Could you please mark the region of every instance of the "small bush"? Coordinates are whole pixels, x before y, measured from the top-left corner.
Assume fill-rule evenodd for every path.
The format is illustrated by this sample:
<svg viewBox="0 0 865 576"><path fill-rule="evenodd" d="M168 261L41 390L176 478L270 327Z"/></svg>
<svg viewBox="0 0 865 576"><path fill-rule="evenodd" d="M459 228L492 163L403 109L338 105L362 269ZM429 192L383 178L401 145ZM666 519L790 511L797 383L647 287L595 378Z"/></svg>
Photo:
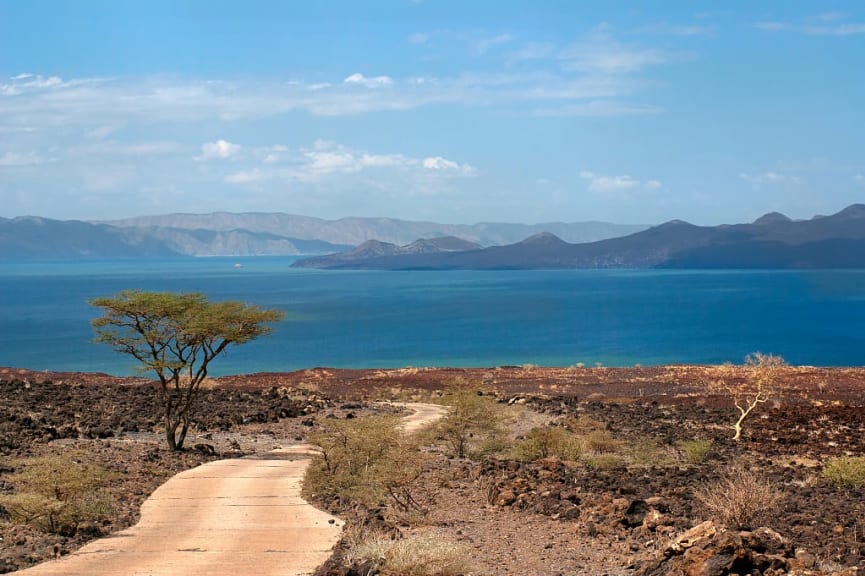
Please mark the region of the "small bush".
<svg viewBox="0 0 865 576"><path fill-rule="evenodd" d="M346 555L346 560L351 563L372 562L382 576L458 576L470 572L471 568L469 561L472 552L464 546L432 536L412 536L397 540L384 535L373 535L352 545Z"/></svg>
<svg viewBox="0 0 865 576"><path fill-rule="evenodd" d="M656 438L646 437L637 440L630 448L632 464L637 466L646 468L653 467L662 467L674 465L676 461L674 456L671 452L670 447L664 444Z"/></svg>
<svg viewBox="0 0 865 576"><path fill-rule="evenodd" d="M464 382L455 382L446 388L443 398L444 402L451 407L447 414L434 428L436 437L446 443L453 457L462 458L477 456L490 451L490 447L483 445L492 438L494 444L501 444L495 439L501 436L501 415L499 406L493 398L480 394L476 388Z"/></svg>
<svg viewBox="0 0 865 576"><path fill-rule="evenodd" d="M837 486L852 488L859 488L865 486L865 457L841 457L829 460L824 467L823 472L824 476Z"/></svg>
<svg viewBox="0 0 865 576"><path fill-rule="evenodd" d="M677 445L684 455L688 463L697 464L704 462L707 458L712 448L712 442L708 440L697 438L678 442Z"/></svg>
<svg viewBox="0 0 865 576"><path fill-rule="evenodd" d="M591 431L583 437L584 448L589 451L600 454L610 454L620 452L624 446L623 442L613 437L610 433L605 430Z"/></svg>
<svg viewBox="0 0 865 576"><path fill-rule="evenodd" d="M718 482L705 487L696 492L697 499L713 519L727 527L737 529L754 528L775 508L781 497L781 493L769 482L758 477L755 473L741 467L734 467L727 471Z"/></svg>
<svg viewBox="0 0 865 576"><path fill-rule="evenodd" d="M519 460L528 462L542 458L557 457L563 460L577 460L582 452L582 444L580 438L571 432L561 427L544 426L531 429L526 435L524 439L519 441L514 448L514 457Z"/></svg>
<svg viewBox="0 0 865 576"><path fill-rule="evenodd" d="M619 468L626 466L626 462L624 458L614 454L596 454L585 459L584 463L588 468L598 470L607 470Z"/></svg>
<svg viewBox="0 0 865 576"><path fill-rule="evenodd" d="M347 420L327 420L320 430L310 436L310 441L321 448L321 457L315 459L307 469L303 490L305 494L339 498L368 505L377 505L385 499L383 487L375 480L378 470L391 447L397 444L400 435L397 429L398 419L389 415Z"/></svg>
<svg viewBox="0 0 865 576"><path fill-rule="evenodd" d="M16 472L8 478L15 488L15 493L0 495L0 505L7 510L12 522L31 525L35 528L46 532L72 536L76 533L79 525L85 522L99 522L109 517L113 513L114 499L105 488L113 476L101 467L85 463L84 454L73 453L62 456L48 456L23 460L16 463Z"/></svg>
<svg viewBox="0 0 865 576"><path fill-rule="evenodd" d="M387 503L400 522L410 524L418 523L429 511L436 495L435 487L423 481L422 476L430 456L420 453L412 439L404 436L398 427L399 419L391 416L377 416L350 420L330 420L323 425L321 430L310 437L312 442L321 448L321 456L313 461L307 469L303 486L303 495L330 498L337 497L346 504L352 503L375 506Z"/></svg>

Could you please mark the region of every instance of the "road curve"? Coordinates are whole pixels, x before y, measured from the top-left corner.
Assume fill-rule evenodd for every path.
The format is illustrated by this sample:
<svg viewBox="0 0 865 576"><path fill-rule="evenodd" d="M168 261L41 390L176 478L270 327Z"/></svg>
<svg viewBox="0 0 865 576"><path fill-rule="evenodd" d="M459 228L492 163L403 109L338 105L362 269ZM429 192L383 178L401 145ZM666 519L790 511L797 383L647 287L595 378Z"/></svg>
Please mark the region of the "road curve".
<svg viewBox="0 0 865 576"><path fill-rule="evenodd" d="M301 484L313 447L302 445L278 450L261 456L215 461L178 474L157 489L142 505L140 522L134 526L90 543L70 555L14 573L27 576L239 576L244 574L294 576L310 574L329 557L341 534L342 521L313 507L300 497ZM415 411L404 419L404 431L413 432L444 415L443 407L420 404L401 404Z"/></svg>

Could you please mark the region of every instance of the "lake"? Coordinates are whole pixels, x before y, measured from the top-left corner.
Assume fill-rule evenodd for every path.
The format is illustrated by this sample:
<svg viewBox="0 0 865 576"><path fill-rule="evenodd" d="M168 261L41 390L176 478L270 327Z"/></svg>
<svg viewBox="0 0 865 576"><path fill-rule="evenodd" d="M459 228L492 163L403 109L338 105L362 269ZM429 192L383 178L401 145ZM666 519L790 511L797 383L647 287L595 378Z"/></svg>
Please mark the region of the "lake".
<svg viewBox="0 0 865 576"><path fill-rule="evenodd" d="M292 257L151 260L0 263L0 365L35 369L133 374L135 362L95 342L88 322L99 314L86 301L124 289L200 291L213 299L234 299L284 310L288 316L269 337L230 350L213 364L213 375L265 371L284 371L313 367L488 366L530 364L563 366L576 364L618 366L641 364L741 362L747 353L758 351L782 355L789 363L826 366L861 365L865 359L865 271L667 271L645 270L469 271L324 271L290 268Z"/></svg>

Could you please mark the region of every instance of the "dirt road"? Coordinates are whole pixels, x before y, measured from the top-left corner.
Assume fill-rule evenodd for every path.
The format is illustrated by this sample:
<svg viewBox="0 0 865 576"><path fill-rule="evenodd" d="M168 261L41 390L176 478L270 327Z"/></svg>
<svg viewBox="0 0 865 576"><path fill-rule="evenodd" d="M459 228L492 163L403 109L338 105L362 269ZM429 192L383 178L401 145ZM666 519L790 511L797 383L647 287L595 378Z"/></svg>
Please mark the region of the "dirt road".
<svg viewBox="0 0 865 576"><path fill-rule="evenodd" d="M240 576L244 574L294 576L311 573L330 556L332 547L340 537L342 521L311 506L300 497L300 487L312 447L301 445L275 451L261 456L212 462L178 474L156 490L142 506L141 519L135 526L89 544L70 555L15 573L30 576ZM435 420L444 413L439 406L406 404L414 413L405 418L404 430L411 432Z"/></svg>

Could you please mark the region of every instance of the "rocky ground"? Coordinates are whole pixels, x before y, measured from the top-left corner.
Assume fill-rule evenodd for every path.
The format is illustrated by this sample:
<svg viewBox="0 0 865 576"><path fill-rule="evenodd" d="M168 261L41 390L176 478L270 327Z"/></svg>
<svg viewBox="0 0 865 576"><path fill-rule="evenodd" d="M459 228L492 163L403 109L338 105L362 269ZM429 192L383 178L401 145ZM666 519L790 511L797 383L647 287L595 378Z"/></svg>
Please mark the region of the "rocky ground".
<svg viewBox="0 0 865 576"><path fill-rule="evenodd" d="M429 472L429 484L437 486L435 507L419 526L382 526L393 531L434 533L471 548L476 574L775 574L808 570L852 574L865 569L865 489L838 488L821 475L822 466L829 457L865 454L865 369L788 368L783 372L782 389L747 421L742 441L730 440L734 411L728 398L711 393L706 385L716 376L715 368L694 366L638 368L538 368L529 366L486 369L312 370L281 374L253 374L216 379L204 392L189 450L177 455L167 451L161 438L159 406L151 382L93 374L58 374L0 368L0 492L15 491L8 479L19 458L79 449L116 474L117 511L108 523L71 536L47 535L0 520L0 572L11 571L74 548L93 536L131 525L140 502L165 479L180 470L214 458L266 450L304 439L322 418L363 416L380 399L427 400L453 381L463 381L497 398L502 406L522 407L526 419L547 423L582 417L602 424L628 458L608 458L602 466L550 458L523 463L504 454L475 461L438 457ZM733 467L747 470L776 486L782 496L760 530L722 530L694 496ZM679 443L698 437L712 442L707 459L690 464L683 456ZM338 510L358 523L387 523L376 510ZM351 574L338 555L322 573Z"/></svg>

